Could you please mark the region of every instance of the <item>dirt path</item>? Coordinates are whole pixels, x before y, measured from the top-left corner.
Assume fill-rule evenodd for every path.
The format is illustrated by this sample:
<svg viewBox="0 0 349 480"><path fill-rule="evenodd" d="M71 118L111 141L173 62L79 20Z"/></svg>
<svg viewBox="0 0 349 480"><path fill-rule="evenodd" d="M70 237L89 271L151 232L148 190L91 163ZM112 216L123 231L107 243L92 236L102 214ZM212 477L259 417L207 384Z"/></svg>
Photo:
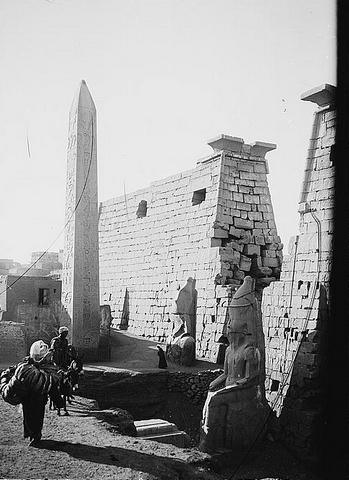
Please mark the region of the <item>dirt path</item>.
<svg viewBox="0 0 349 480"><path fill-rule="evenodd" d="M217 479L218 477L207 470L207 455L192 449L181 449L177 447L115 434L93 415L93 401L76 396L76 402L70 408L70 416L58 417L56 412L46 412L41 448L28 447L28 440L22 439L22 416L20 407L14 407L0 400L0 419L1 423L0 438L0 478L23 479L56 479L60 478L71 479L118 479L122 480L187 479Z"/></svg>

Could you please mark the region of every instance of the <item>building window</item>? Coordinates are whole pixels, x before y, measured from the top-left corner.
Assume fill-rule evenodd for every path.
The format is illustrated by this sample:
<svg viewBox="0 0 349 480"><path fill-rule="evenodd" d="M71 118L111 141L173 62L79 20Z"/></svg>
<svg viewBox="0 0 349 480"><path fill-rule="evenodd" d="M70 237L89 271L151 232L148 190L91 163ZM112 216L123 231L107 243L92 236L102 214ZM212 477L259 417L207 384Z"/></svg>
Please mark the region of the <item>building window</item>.
<svg viewBox="0 0 349 480"><path fill-rule="evenodd" d="M39 288L39 301L38 305L41 306L48 306L49 304L49 289L45 288Z"/></svg>
<svg viewBox="0 0 349 480"><path fill-rule="evenodd" d="M147 214L147 201L143 200L139 203L138 208L136 214L137 218L141 218L146 216Z"/></svg>
<svg viewBox="0 0 349 480"><path fill-rule="evenodd" d="M206 189L199 189L201 190L194 191L192 199L192 206L197 205L201 203L205 200L206 196Z"/></svg>

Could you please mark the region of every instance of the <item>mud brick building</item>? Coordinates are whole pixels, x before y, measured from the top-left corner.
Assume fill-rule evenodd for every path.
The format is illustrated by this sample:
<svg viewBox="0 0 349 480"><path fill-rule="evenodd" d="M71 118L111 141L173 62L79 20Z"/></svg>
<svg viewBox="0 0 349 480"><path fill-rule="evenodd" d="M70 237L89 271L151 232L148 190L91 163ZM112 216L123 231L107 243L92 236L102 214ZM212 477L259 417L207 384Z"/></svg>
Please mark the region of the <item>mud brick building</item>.
<svg viewBox="0 0 349 480"><path fill-rule="evenodd" d="M149 187L124 196L112 199L100 204L99 230L100 269L100 289L101 303L110 304L115 324L126 325L131 332L159 341L165 340L171 332L172 324L170 317L178 291L190 283L197 297L195 314L196 346L197 357L216 361L219 353L219 340L223 334L229 301L236 286L240 285L245 275L251 275L258 279L259 290L279 278L282 259L282 245L276 229L267 178L268 168L265 156L268 151L275 149L276 145L260 142L248 145L240 138L222 135L208 143L214 151L210 156L198 162L196 168L153 183Z"/></svg>
<svg viewBox="0 0 349 480"><path fill-rule="evenodd" d="M0 336L1 340L0 351L0 362L19 360L28 353L31 343L40 338L48 343L56 335L60 324L61 308L61 281L54 280L48 277L38 277L7 275L0 275Z"/></svg>
<svg viewBox="0 0 349 480"><path fill-rule="evenodd" d="M318 107L314 114L314 119L306 167L299 205L300 222L298 235L291 239L288 256L284 258L280 281L274 283L264 290L262 307L264 330L266 345L266 388L268 400L279 418L283 437L289 445L297 449L310 459L315 458L318 453L319 443L324 426L324 404L326 396L326 348L326 331L329 327L330 313L329 285L331 266L333 225L334 179L334 155L336 114L334 104L334 87L330 85L323 85L304 94L301 100L314 102Z"/></svg>

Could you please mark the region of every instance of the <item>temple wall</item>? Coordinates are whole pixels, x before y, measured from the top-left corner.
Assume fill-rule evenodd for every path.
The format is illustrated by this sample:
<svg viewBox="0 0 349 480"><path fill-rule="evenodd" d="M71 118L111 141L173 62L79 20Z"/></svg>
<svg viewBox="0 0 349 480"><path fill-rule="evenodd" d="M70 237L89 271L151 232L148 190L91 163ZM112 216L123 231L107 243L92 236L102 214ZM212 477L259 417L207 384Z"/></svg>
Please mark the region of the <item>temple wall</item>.
<svg viewBox="0 0 349 480"><path fill-rule="evenodd" d="M299 206L300 220L298 235L290 240L289 254L284 260L280 280L264 290L262 307L266 350L266 387L267 399L278 417L282 436L288 445L300 451L302 455L312 459L318 454L319 442L324 424L323 410L326 393L326 331L330 320L329 289L333 227L334 173L333 152L335 137L335 112L331 85L305 94L301 99L321 104L320 108L315 113L310 145Z"/></svg>
<svg viewBox="0 0 349 480"><path fill-rule="evenodd" d="M128 328L131 332L161 341L170 334L172 326L170 315L173 311L178 286L183 289L190 277L196 280L195 288L198 293L198 308L207 303L207 299L214 298L214 278L220 271L220 263L215 250L210 248L212 227L216 215L221 156L217 155L208 163L191 170L152 184L150 188L107 201L101 205L99 228L100 254L100 287L101 303L110 303L114 324L120 324L124 318L128 317ZM192 205L193 192L206 189L206 199L200 204ZM147 201L146 216L137 217L137 210L141 201ZM200 326L199 318L196 327Z"/></svg>
<svg viewBox="0 0 349 480"><path fill-rule="evenodd" d="M223 135L209 144L214 150L212 155L198 163L196 168L154 183L148 188L101 203L99 226L100 264L100 289L101 303L110 304L114 325L120 325L132 332L162 342L170 335L172 327L171 315L174 311L174 302L180 290L187 285L192 285L196 299L196 353L198 358L205 358L216 361L219 351L218 339L222 336L232 291L239 285L247 273L259 278L267 284L279 277L282 256L280 239L277 235L267 181L267 166L264 153L275 148L274 145L257 142L253 145L244 144L242 139Z"/></svg>

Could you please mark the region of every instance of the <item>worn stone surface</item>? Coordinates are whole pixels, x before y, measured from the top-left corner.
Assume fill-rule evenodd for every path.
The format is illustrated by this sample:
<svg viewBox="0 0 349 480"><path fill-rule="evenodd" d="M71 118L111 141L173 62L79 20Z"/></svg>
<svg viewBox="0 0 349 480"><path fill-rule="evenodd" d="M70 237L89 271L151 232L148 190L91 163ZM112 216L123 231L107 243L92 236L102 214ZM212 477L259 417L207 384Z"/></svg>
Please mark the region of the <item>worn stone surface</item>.
<svg viewBox="0 0 349 480"><path fill-rule="evenodd" d="M204 405L210 383L221 374L224 372L220 369L210 371L203 371L195 373L175 372L169 374L168 379L168 390L172 392L181 392L186 396L196 405L202 408Z"/></svg>
<svg viewBox="0 0 349 480"><path fill-rule="evenodd" d="M98 356L98 348L100 321L99 286L98 226L97 160L96 137L96 109L86 83L82 81L74 98L69 117L69 131L67 161L66 203L66 218L62 286L62 301L66 315L63 323L70 327L71 341L77 348L79 352L84 354L85 359L96 360Z"/></svg>
<svg viewBox="0 0 349 480"><path fill-rule="evenodd" d="M299 205L300 221L298 235L290 240L289 255L285 257L280 280L264 290L262 307L264 331L266 342L266 392L268 401L279 419L279 433L289 446L297 450L301 456L314 461L318 459L324 421L323 409L326 396L324 381L326 377L326 331L330 314L329 287L333 230L334 182L335 168L332 155L335 139L335 122L336 114L333 103L333 86L324 85L325 90L316 88L301 96L303 100L313 101L323 107L315 112L310 144Z"/></svg>
<svg viewBox="0 0 349 480"><path fill-rule="evenodd" d="M195 341L193 337L186 334L184 334L179 337L176 337L171 343L167 345L166 350L166 355L169 360L179 365L189 366L193 364L195 360Z"/></svg>
<svg viewBox="0 0 349 480"><path fill-rule="evenodd" d="M25 334L25 326L21 323L2 321L0 321L0 337L1 341L0 356L0 364L14 364L21 360L26 356L28 352L26 339Z"/></svg>
<svg viewBox="0 0 349 480"><path fill-rule="evenodd" d="M257 438L261 440L266 432L268 416L268 409L260 397L260 389L255 385L241 385L237 386L228 386L216 392L209 392L207 403L207 410L204 409L204 417L201 430L200 447L201 450L209 453L225 450L232 452L237 456L243 457Z"/></svg>
<svg viewBox="0 0 349 480"><path fill-rule="evenodd" d="M137 432L133 417L129 412L120 408L114 407L96 412L96 416L105 422L111 427L113 432L126 435L132 436L136 436Z"/></svg>
<svg viewBox="0 0 349 480"><path fill-rule="evenodd" d="M175 424L162 419L150 419L148 420L144 420L136 421L135 425L137 433L137 437L139 438L156 441L162 443L170 444L175 445L182 448L189 447L191 442L189 435L183 431L179 431Z"/></svg>
<svg viewBox="0 0 349 480"><path fill-rule="evenodd" d="M79 382L79 390L83 396L97 400L99 405L103 409L107 409L114 406L129 411L133 417L137 420L156 417L163 409L166 402L167 386L167 371L161 371L154 373L145 373L139 374L128 370L106 369L92 368L84 368L84 375Z"/></svg>
<svg viewBox="0 0 349 480"><path fill-rule="evenodd" d="M225 136L211 156L198 162L196 168L153 183L150 187L101 203L99 229L100 247L101 303L110 303L114 324L123 324L127 312L127 325L130 332L163 342L171 335L173 322L173 301L178 289L182 289L190 278L194 278L197 294L195 331L196 357L216 361L220 347L218 340L222 335L227 312L227 302L221 301L216 292L224 287L227 299L230 291L240 285L245 275L249 274L261 281L261 288L266 285L264 278L275 279L279 277L282 260L282 245L276 229L267 179L268 170L264 156L271 146L260 145L255 148L239 140L239 151L232 146L231 139ZM147 202L146 216L138 217L137 211L142 200Z"/></svg>

